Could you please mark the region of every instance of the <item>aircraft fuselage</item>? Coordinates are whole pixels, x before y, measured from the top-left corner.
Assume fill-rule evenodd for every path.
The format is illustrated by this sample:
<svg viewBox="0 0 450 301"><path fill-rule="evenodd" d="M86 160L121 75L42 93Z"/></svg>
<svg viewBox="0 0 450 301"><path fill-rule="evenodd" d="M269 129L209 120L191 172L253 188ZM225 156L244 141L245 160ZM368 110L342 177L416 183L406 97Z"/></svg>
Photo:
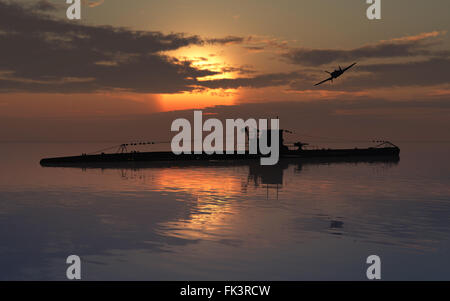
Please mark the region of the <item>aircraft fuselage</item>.
<svg viewBox="0 0 450 301"><path fill-rule="evenodd" d="M344 73L344 71L340 70L336 70L332 72L331 75L333 78L337 78L338 77Z"/></svg>

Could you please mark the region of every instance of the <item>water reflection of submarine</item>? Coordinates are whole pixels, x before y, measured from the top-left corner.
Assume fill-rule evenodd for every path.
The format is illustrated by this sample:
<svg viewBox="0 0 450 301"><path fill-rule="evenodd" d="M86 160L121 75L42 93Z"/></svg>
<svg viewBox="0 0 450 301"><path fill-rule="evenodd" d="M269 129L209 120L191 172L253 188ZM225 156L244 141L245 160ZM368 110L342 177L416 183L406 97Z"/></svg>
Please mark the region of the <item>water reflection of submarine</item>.
<svg viewBox="0 0 450 301"><path fill-rule="evenodd" d="M285 161L281 160L278 164L274 165L270 165L250 164L249 167L249 171L248 180L253 181L255 186L258 186L259 184L276 185L283 185L283 176L284 170L289 167L289 163Z"/></svg>
<svg viewBox="0 0 450 301"><path fill-rule="evenodd" d="M249 175L248 177L249 181L253 181L256 186L260 184L269 185L283 185L283 175L285 170L290 166L295 166L295 173L299 173L303 170L304 166L311 165L349 164L359 164L363 163L368 164L381 164L388 166L398 164L399 158L368 157L370 158L349 158L319 159L305 159L301 161L285 159L280 160L278 164L272 166L268 165L264 166L259 164L251 163L249 165Z"/></svg>
<svg viewBox="0 0 450 301"><path fill-rule="evenodd" d="M111 169L120 170L122 178L135 178L136 175L128 176L128 171L135 173L141 170L156 169L167 169L176 168L183 172L183 169L202 167L207 168L219 168L239 166L248 166L248 172L247 182L244 186L252 182L256 188L260 185L265 185L269 188L274 187L279 188L283 186L283 181L284 171L294 165L294 173L299 174L305 166L310 165L350 164L374 164L387 166L396 165L399 161L399 157L385 157L375 156L373 157L346 157L324 158L312 158L294 159L283 158L275 165L260 165L258 160L242 160L194 161L147 162L128 161L124 162L70 162L60 163L56 165L51 164L42 166L48 168L78 168L83 170L96 169L106 170ZM146 177L143 175L138 175L138 177Z"/></svg>

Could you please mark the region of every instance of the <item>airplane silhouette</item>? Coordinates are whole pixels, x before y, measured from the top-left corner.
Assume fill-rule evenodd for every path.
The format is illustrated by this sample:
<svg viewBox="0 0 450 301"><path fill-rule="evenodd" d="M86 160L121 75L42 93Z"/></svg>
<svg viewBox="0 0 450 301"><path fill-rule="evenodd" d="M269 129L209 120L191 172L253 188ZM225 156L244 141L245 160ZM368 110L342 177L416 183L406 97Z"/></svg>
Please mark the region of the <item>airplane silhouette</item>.
<svg viewBox="0 0 450 301"><path fill-rule="evenodd" d="M356 63L356 62L351 65L343 69L339 66L339 69L332 72L324 71L329 74L330 74L330 76L329 78L322 81L314 85L315 86L317 86L327 81L333 81L333 79L337 78L343 74L344 72L353 67Z"/></svg>

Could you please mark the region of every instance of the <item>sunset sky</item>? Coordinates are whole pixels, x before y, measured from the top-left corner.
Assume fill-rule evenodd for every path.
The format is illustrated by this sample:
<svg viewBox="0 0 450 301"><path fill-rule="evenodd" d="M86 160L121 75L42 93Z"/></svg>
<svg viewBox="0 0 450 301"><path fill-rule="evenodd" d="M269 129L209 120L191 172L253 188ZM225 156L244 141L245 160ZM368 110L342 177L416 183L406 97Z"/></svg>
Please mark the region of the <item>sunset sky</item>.
<svg viewBox="0 0 450 301"><path fill-rule="evenodd" d="M113 0L83 1L82 20L66 20L67 5L64 0L40 0L0 1L0 140L79 140L142 138L158 136L145 126L162 127L166 132L173 118L183 117L194 108L202 108L210 113L233 118L248 116L280 116L281 125L317 135L337 135L354 138L378 135L398 140L450 140L450 59L449 18L450 4L448 0L419 1L421 0L382 0L382 20L370 21L366 18L366 0L329 1L270 0L185 1ZM332 84L313 85L329 76L323 71L346 66L357 61L356 66Z"/></svg>

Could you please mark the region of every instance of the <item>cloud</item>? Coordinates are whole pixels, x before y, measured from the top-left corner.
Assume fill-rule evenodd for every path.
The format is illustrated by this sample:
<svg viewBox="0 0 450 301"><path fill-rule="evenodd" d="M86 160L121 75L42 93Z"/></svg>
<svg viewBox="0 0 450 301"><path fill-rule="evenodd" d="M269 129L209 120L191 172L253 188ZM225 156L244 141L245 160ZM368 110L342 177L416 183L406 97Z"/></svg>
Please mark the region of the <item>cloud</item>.
<svg viewBox="0 0 450 301"><path fill-rule="evenodd" d="M114 91L138 93L178 93L196 90L277 87L286 86L295 91L311 90L313 84L323 79L312 66L321 65L337 61L353 61L371 58L415 58L409 62L366 64L360 62L352 71L331 85L320 86L318 90L336 89L342 91L353 91L386 87L421 85L437 85L448 82L450 52L446 50L432 50L444 33L437 31L388 40L347 50L331 49L312 49L298 48L289 50L289 42L267 37L248 37L228 36L221 38L206 38L178 33L164 34L157 31L139 31L108 26L95 26L55 19L45 14L49 1L40 1L35 4L43 7L37 11L25 6L0 0L0 85L0 92L88 93L93 92ZM220 45L241 44L249 51L263 51L266 47L283 52L282 56L289 62L303 66L301 71L257 74L257 70L236 66L226 66L220 70L204 64L200 70L192 59L177 59L164 54L191 45L203 46L208 44ZM205 81L201 78L226 72L237 72L241 77Z"/></svg>
<svg viewBox="0 0 450 301"><path fill-rule="evenodd" d="M96 7L102 5L104 2L104 0L100 0L94 1L90 0L92 1L88 1L88 6L91 7Z"/></svg>
<svg viewBox="0 0 450 301"><path fill-rule="evenodd" d="M245 38L236 36L228 36L224 38L217 38L207 39L206 42L212 44L219 44L224 45L235 44L239 44L245 41Z"/></svg>
<svg viewBox="0 0 450 301"><path fill-rule="evenodd" d="M159 32L137 31L107 26L90 26L64 20L58 20L11 2L0 1L0 58L0 92L54 92L73 93L114 90L143 93L174 93L194 90L198 77L218 74L218 72L207 70L200 70L192 65L191 61L180 61L161 53L191 45L204 45L205 41L196 35L188 36L176 33L166 34ZM227 37L223 39L212 39L207 42L222 43L224 44L239 40L235 37Z"/></svg>
<svg viewBox="0 0 450 301"><path fill-rule="evenodd" d="M212 44L226 45L242 43L248 39L235 36L203 39L195 35L188 36L176 33L164 34L159 32L137 31L107 26L90 26L63 20L58 20L42 14L34 12L20 5L8 3L0 0L0 44L0 56L5 59L0 62L0 92L44 92L67 93L85 93L103 91L113 91L143 93L176 93L190 91L197 89L278 86L287 84L294 78L299 78L297 74L291 73L268 74L225 80L200 81L198 78L231 71L246 74L255 73L247 68L229 66L221 71L210 70L204 66L200 69L194 66L194 60L181 60L162 54L186 46ZM13 29L9 24L16 24Z"/></svg>
<svg viewBox="0 0 450 301"><path fill-rule="evenodd" d="M33 8L40 11L54 11L58 10L58 6L51 2L47 0L40 0L31 7Z"/></svg>
<svg viewBox="0 0 450 301"><path fill-rule="evenodd" d="M284 50L284 51L289 49L289 44L295 42L295 40L290 41L288 40L280 40L279 38L275 38L270 36L262 36L254 35L247 38L246 41L249 45L250 47L254 46L260 48L260 50L264 49L271 48L279 50Z"/></svg>
<svg viewBox="0 0 450 301"><path fill-rule="evenodd" d="M247 50L248 52L255 53L261 52L265 50L265 47L263 46L244 46L243 48Z"/></svg>
<svg viewBox="0 0 450 301"><path fill-rule="evenodd" d="M301 79L305 77L303 75L296 72L291 72L289 73L280 73L264 74L258 75L251 77L245 77L229 79L230 78L216 80L200 81L199 85L206 88L215 89L219 88L226 89L235 89L245 87L253 88L257 88L273 86L282 86L290 84L294 79Z"/></svg>
<svg viewBox="0 0 450 301"><path fill-rule="evenodd" d="M429 40L445 34L445 32L433 31L435 32L423 33L418 35L399 38L383 41L373 44L366 45L356 48L347 50L335 49L317 49L299 48L293 49L282 55L289 62L295 64L309 66L317 66L337 62L349 62L363 59L378 58L390 58L409 57L423 55L432 55L433 51L429 50L430 46L435 44Z"/></svg>
<svg viewBox="0 0 450 301"><path fill-rule="evenodd" d="M428 59L417 61L402 63L359 64L355 67L352 74L347 74L343 77L338 79L332 84L326 84L322 85L317 89L330 90L338 90L355 91L369 89L414 86L431 86L449 83L450 73L450 57L444 57L440 58L434 57ZM317 78L308 80L296 81L290 85L293 90L309 90L315 82L324 78Z"/></svg>
<svg viewBox="0 0 450 301"><path fill-rule="evenodd" d="M234 72L242 75L245 74L252 74L256 73L256 71L252 69L252 66L246 65L238 67L229 66L221 68L221 72L225 73L229 73Z"/></svg>

